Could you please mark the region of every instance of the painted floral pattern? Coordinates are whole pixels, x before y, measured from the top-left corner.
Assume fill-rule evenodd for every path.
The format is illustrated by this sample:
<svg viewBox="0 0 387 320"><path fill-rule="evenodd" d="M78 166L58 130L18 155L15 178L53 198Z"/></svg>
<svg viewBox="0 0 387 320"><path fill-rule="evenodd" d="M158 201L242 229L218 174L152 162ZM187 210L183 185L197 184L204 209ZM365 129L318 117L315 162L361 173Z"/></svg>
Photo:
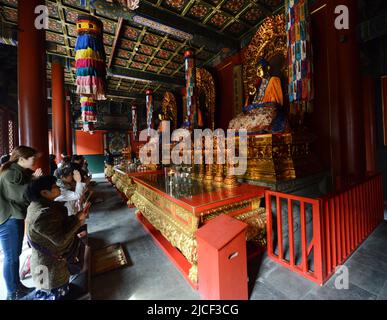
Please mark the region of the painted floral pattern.
<svg viewBox="0 0 387 320"><path fill-rule="evenodd" d="M228 0L224 6L224 8L232 12L232 13L236 13L241 9L245 2L245 0Z"/></svg>
<svg viewBox="0 0 387 320"><path fill-rule="evenodd" d="M124 58L129 59L131 55L130 52L125 50L119 49L117 52L117 56L121 58Z"/></svg>
<svg viewBox="0 0 387 320"><path fill-rule="evenodd" d="M206 16L209 11L209 8L206 6L200 4L196 4L190 9L189 14L189 15L199 19L201 19L205 16Z"/></svg>
<svg viewBox="0 0 387 320"><path fill-rule="evenodd" d="M262 16L263 15L261 11L257 8L253 8L249 10L248 10L244 17L246 20L253 23L258 21Z"/></svg>
<svg viewBox="0 0 387 320"><path fill-rule="evenodd" d="M61 33L62 33L62 26L61 22L58 21L53 19L49 19L49 29L56 32Z"/></svg>
<svg viewBox="0 0 387 320"><path fill-rule="evenodd" d="M149 67L148 65L147 71L153 72L157 73L159 69L158 67L150 65Z"/></svg>
<svg viewBox="0 0 387 320"><path fill-rule="evenodd" d="M65 18L67 22L76 23L76 22L78 18L78 14L75 12L68 10L66 10L65 13Z"/></svg>
<svg viewBox="0 0 387 320"><path fill-rule="evenodd" d="M115 59L115 64L119 65L120 66L126 67L127 65L127 60L118 58Z"/></svg>
<svg viewBox="0 0 387 320"><path fill-rule="evenodd" d="M48 41L55 42L61 44L65 43L64 42L64 37L62 35L54 33L48 32L46 32L46 40Z"/></svg>
<svg viewBox="0 0 387 320"><path fill-rule="evenodd" d="M49 15L50 17L59 18L59 16L56 4L54 4L50 2L47 3L47 4L49 11ZM67 13L67 10L66 11Z"/></svg>
<svg viewBox="0 0 387 320"><path fill-rule="evenodd" d="M143 54L145 54L149 56L153 55L154 49L151 48L151 47L143 45L141 45L138 51Z"/></svg>
<svg viewBox="0 0 387 320"><path fill-rule="evenodd" d="M75 25L69 25L67 26L68 34L73 37L77 37L77 31Z"/></svg>
<svg viewBox="0 0 387 320"><path fill-rule="evenodd" d="M144 65L142 63L136 62L132 62L131 66L129 67L133 68L138 69L143 69Z"/></svg>
<svg viewBox="0 0 387 320"><path fill-rule="evenodd" d="M178 48L178 44L175 42L170 40L166 40L163 44L162 46L164 49L168 49L169 50L174 51Z"/></svg>
<svg viewBox="0 0 387 320"><path fill-rule="evenodd" d="M106 35L107 34L104 34L103 39L104 44L107 45L112 46L114 41L114 37Z"/></svg>
<svg viewBox="0 0 387 320"><path fill-rule="evenodd" d="M138 31L135 29L131 27L125 27L124 30L124 36L129 39L133 40L137 40L137 39L139 35L139 31Z"/></svg>
<svg viewBox="0 0 387 320"><path fill-rule="evenodd" d="M157 57L162 58L167 60L170 58L171 54L168 52L164 50L160 50L157 54Z"/></svg>
<svg viewBox="0 0 387 320"><path fill-rule="evenodd" d="M121 47L125 49L132 50L134 49L135 45L135 43L125 39L122 39L121 42Z"/></svg>
<svg viewBox="0 0 387 320"><path fill-rule="evenodd" d="M185 5L186 1L187 0L165 0L166 5L172 8L180 11L181 10L182 10Z"/></svg>
<svg viewBox="0 0 387 320"><path fill-rule="evenodd" d="M151 63L153 65L159 66L163 66L164 65L164 61L156 58L157 59L153 59Z"/></svg>
<svg viewBox="0 0 387 320"><path fill-rule="evenodd" d="M144 43L157 47L155 46L158 46L160 40L159 37L156 36L151 34L146 34L143 40Z"/></svg>
<svg viewBox="0 0 387 320"><path fill-rule="evenodd" d="M225 23L228 18L224 15L220 13L216 13L210 20L211 24L215 25L216 27L220 27Z"/></svg>
<svg viewBox="0 0 387 320"><path fill-rule="evenodd" d="M147 62L149 61L149 57L142 55L137 54L134 56L134 60L138 62L148 63Z"/></svg>

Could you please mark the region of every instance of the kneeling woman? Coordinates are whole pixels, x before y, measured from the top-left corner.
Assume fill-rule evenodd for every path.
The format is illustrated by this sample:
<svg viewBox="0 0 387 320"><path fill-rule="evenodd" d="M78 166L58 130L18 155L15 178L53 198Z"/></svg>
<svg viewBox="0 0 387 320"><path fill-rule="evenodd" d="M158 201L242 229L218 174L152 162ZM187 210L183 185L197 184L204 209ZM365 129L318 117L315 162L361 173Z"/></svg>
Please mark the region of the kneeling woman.
<svg viewBox="0 0 387 320"><path fill-rule="evenodd" d="M27 211L26 225L27 229L27 236L32 247L31 270L36 290L28 299L45 300L58 300L63 299L69 290L69 281L70 275L66 259L61 259L57 257L65 257L72 249L76 244L78 231L86 217L86 213L81 212L73 216L68 216L66 207L61 203L53 201L60 196L60 190L56 183L56 178L52 177L42 177L29 184L26 193L31 203Z"/></svg>

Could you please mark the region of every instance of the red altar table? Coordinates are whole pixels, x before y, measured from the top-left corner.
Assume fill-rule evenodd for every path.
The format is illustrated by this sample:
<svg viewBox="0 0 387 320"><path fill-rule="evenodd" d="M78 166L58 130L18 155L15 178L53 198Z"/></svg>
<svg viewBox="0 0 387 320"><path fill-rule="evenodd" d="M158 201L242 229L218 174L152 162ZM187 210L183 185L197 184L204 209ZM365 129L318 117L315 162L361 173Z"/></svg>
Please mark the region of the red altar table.
<svg viewBox="0 0 387 320"><path fill-rule="evenodd" d="M197 276L197 250L196 231L210 220L221 214L225 214L248 224L247 239L251 240L260 236L262 231L265 227L265 210L262 206L266 188L243 184L233 188L217 187L210 183L205 183L193 179L192 184L186 183L177 187L172 190L166 182L164 174L158 174L145 174L131 178L137 186L132 199L133 204L138 208L138 219L146 228L161 247L189 281L193 287L197 288L198 283Z"/></svg>

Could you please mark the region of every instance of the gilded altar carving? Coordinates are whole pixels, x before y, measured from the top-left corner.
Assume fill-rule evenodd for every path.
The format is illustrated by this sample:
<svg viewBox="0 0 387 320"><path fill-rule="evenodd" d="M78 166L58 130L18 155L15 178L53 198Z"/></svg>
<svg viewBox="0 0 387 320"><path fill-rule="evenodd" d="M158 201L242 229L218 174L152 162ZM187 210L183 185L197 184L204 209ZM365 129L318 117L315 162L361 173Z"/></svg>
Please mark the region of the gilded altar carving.
<svg viewBox="0 0 387 320"><path fill-rule="evenodd" d="M112 176L112 182L119 191L125 195L128 200L127 204L130 206L133 205L131 198L134 193L136 189L136 185L133 181L131 177L130 177L124 172L120 170L113 169L114 174Z"/></svg>
<svg viewBox="0 0 387 320"><path fill-rule="evenodd" d="M257 197L248 200L240 201L206 211L198 217L192 212L180 206L156 192L141 184L138 184L131 201L149 222L174 246L179 249L184 256L192 265L189 273L189 277L192 282L197 283L197 245L195 233L203 224L221 214L226 214L233 215L233 212L242 211L244 212L234 216L235 218L248 223L247 234L247 240L257 241L255 239L261 239L263 234L265 234L265 226L266 222L265 209L261 207L261 199Z"/></svg>
<svg viewBox="0 0 387 320"><path fill-rule="evenodd" d="M162 119L160 120L168 120L172 122L171 125L175 130L177 127L177 106L175 97L172 93L167 91L164 95L161 108L162 110Z"/></svg>
<svg viewBox="0 0 387 320"><path fill-rule="evenodd" d="M257 79L256 68L259 60L263 58L268 61L271 61L274 56L282 56L286 59L288 51L287 45L286 22L285 15L281 14L271 17L267 17L261 25L245 51L243 57L243 79L245 95L249 95L249 93L254 91ZM285 62L282 72L283 74L287 74L287 65Z"/></svg>
<svg viewBox="0 0 387 320"><path fill-rule="evenodd" d="M141 195L141 187L140 190L136 190L132 197L132 201L135 206L156 229L160 231L163 236L174 246L180 250L181 252L192 265L189 274L190 280L194 283L198 283L197 272L197 245L196 238L194 234L194 230L185 226L176 219L154 204L145 197ZM198 218L197 221L198 226Z"/></svg>
<svg viewBox="0 0 387 320"><path fill-rule="evenodd" d="M313 174L321 170L318 161L310 151L310 146L313 140L310 136L289 133L277 135L268 134L262 135L249 135L247 143L248 147L247 158L247 169L246 174L238 178L250 180L272 182L291 180ZM238 148L239 138L236 136L236 148Z"/></svg>
<svg viewBox="0 0 387 320"><path fill-rule="evenodd" d="M114 170L112 165L105 165L105 169L104 172L106 177L111 178L114 174Z"/></svg>
<svg viewBox="0 0 387 320"><path fill-rule="evenodd" d="M203 100L204 105L201 105L199 97L199 106L202 110L202 112L205 112L209 123L204 124L206 128L213 130L215 129L215 112L216 96L215 83L213 78L210 72L205 69L201 68L196 68L196 78L198 93L198 97L204 96L204 102Z"/></svg>

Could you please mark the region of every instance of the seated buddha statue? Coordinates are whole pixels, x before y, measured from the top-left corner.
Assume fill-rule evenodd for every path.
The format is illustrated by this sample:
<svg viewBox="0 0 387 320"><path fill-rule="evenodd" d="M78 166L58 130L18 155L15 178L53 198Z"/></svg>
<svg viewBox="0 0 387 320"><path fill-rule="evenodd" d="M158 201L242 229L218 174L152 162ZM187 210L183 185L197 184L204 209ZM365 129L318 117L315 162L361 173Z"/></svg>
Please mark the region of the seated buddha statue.
<svg viewBox="0 0 387 320"><path fill-rule="evenodd" d="M236 116L229 124L229 129L233 129L237 130L242 129L246 129L248 133L260 134L271 133L280 133L285 131L287 123L283 108L283 95L280 78L275 76L270 76L270 65L266 60L262 59L258 62L257 69L257 76L258 76L255 88L247 97L243 108L243 112Z"/></svg>

